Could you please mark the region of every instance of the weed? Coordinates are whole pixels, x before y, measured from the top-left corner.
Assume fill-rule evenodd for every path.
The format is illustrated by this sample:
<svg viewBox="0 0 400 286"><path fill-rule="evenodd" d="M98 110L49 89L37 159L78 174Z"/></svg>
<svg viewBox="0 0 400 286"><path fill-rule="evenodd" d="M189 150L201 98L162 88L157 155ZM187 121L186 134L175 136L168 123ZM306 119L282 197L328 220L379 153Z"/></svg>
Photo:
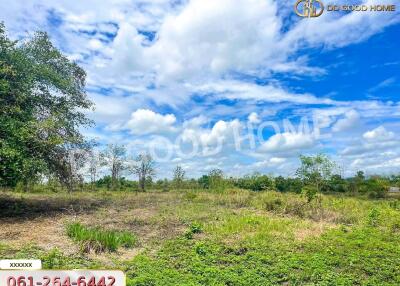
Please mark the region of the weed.
<svg viewBox="0 0 400 286"><path fill-rule="evenodd" d="M283 203L281 199L278 198L271 201L267 201L265 204L265 207L267 211L273 211L277 210L281 208Z"/></svg>
<svg viewBox="0 0 400 286"><path fill-rule="evenodd" d="M367 219L367 223L369 226L376 227L378 225L379 219L380 214L378 209L374 208L369 212Z"/></svg>
<svg viewBox="0 0 400 286"><path fill-rule="evenodd" d="M131 247L136 243L136 239L131 233L127 232L122 232L110 230L103 230L98 227L86 227L79 223L72 223L67 226L67 235L73 239L81 244L81 250L84 252L88 252L93 251L97 253L105 251L116 251L119 246L127 247Z"/></svg>
<svg viewBox="0 0 400 286"><path fill-rule="evenodd" d="M189 239L193 239L193 235L196 234L201 233L202 231L202 226L200 224L196 223L192 223L190 226L189 230L184 234L185 238Z"/></svg>
<svg viewBox="0 0 400 286"><path fill-rule="evenodd" d="M196 199L197 195L196 193L192 191L187 191L189 192L185 192L183 197L184 197L185 200L192 201L195 199Z"/></svg>

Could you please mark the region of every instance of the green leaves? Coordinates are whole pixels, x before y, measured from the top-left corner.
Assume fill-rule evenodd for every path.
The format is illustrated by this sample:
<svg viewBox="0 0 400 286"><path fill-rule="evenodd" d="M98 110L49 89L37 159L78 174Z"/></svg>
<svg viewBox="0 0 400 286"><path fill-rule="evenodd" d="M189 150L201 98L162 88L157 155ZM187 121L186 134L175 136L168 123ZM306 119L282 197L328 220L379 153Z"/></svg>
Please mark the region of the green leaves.
<svg viewBox="0 0 400 286"><path fill-rule="evenodd" d="M0 103L2 107L0 111L0 186L14 186L19 182L31 181L46 172L56 175L63 181L70 175L66 166L68 149L87 146L85 141L79 130L80 126L85 126L91 123L84 113L85 109L91 108L92 104L87 98L85 91L85 71L62 54L57 48L53 46L47 34L39 31L28 41L21 43L10 40L6 35L4 25L0 23Z"/></svg>

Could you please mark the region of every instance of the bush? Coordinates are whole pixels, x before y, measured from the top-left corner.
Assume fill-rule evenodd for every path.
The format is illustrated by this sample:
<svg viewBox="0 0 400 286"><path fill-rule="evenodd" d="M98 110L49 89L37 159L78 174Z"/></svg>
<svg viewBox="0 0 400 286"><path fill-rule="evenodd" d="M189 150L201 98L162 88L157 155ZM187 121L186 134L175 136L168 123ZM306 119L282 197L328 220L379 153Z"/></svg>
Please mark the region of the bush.
<svg viewBox="0 0 400 286"><path fill-rule="evenodd" d="M136 243L136 238L132 234L128 232L124 232L109 230L103 230L98 227L86 227L79 223L72 223L67 226L67 234L68 236L81 244L81 250L85 252L95 251L96 253L106 251L116 251L119 246L127 247L131 247Z"/></svg>
<svg viewBox="0 0 400 286"><path fill-rule="evenodd" d="M256 174L246 176L242 178L237 179L235 183L236 186L243 189L246 189L258 192L260 191L273 190L275 189L275 184L273 178L270 177L266 175L261 175L257 173L254 173Z"/></svg>
<svg viewBox="0 0 400 286"><path fill-rule="evenodd" d="M306 198L308 203L309 203L317 196L318 190L315 186L306 186L302 188L302 193Z"/></svg>
<svg viewBox="0 0 400 286"><path fill-rule="evenodd" d="M96 186L99 188L105 188L109 190L118 190L122 191L125 190L134 191L138 191L139 187L138 182L134 181L127 180L126 178L122 177L117 180L115 185L113 188L112 184L112 180L111 176L108 175L101 178L96 182Z"/></svg>
<svg viewBox="0 0 400 286"><path fill-rule="evenodd" d="M185 234L184 236L188 239L192 239L194 234L197 234L202 232L202 226L200 224L196 223L192 223L189 229Z"/></svg>
<svg viewBox="0 0 400 286"><path fill-rule="evenodd" d="M228 179L224 178L224 175L221 169L213 169L206 175L204 175L198 179L198 184L201 188L205 189L209 189L213 190L222 191L226 189L231 186L232 186L232 183L230 179Z"/></svg>
<svg viewBox="0 0 400 286"><path fill-rule="evenodd" d="M326 183L323 188L322 191L335 192L345 192L349 190L349 187L346 181L339 175L333 175Z"/></svg>
<svg viewBox="0 0 400 286"><path fill-rule="evenodd" d="M373 208L369 213L367 219L367 224L370 226L375 227L377 226L379 222L379 218L380 214L378 209L377 208Z"/></svg>
<svg viewBox="0 0 400 286"><path fill-rule="evenodd" d="M363 193L367 193L369 198L383 198L385 197L388 190L388 186L386 181L384 179L377 177L372 177L364 182L362 186L360 191Z"/></svg>
<svg viewBox="0 0 400 286"><path fill-rule="evenodd" d="M296 178L285 178L281 176L279 176L275 178L275 182L276 190L280 192L288 192L301 193L301 192L303 185L302 181L300 179Z"/></svg>
<svg viewBox="0 0 400 286"><path fill-rule="evenodd" d="M265 204L265 208L267 211L271 211L280 210L278 209L282 208L283 203L281 199L278 198L271 201L266 201Z"/></svg>

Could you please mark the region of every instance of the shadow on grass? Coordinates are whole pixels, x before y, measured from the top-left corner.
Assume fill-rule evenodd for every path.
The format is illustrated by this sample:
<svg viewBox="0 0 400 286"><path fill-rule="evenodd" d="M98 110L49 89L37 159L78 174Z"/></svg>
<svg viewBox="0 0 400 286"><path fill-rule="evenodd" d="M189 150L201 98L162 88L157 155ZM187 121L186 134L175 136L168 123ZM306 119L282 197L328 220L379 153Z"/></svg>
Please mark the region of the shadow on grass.
<svg viewBox="0 0 400 286"><path fill-rule="evenodd" d="M27 198L18 198L8 195L0 194L0 219L30 219L38 217L45 217L52 216L63 213L68 214L89 213L95 210L99 207L107 204L107 200L89 199L85 198L51 197L46 197L46 196L38 198L31 197Z"/></svg>

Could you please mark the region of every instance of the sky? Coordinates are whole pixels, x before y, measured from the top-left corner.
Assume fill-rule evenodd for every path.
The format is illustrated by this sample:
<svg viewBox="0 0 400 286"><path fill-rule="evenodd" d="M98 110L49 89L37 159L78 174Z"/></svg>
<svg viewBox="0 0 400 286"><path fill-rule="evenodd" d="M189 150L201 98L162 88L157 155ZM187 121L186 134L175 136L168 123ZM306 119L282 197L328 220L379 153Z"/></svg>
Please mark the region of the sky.
<svg viewBox="0 0 400 286"><path fill-rule="evenodd" d="M326 154L339 165L340 174L351 177L358 169L368 174L395 174L400 172L400 39L400 3L396 0L366 1L332 1L324 4L397 4L395 12L325 12L318 18L301 18L293 12L294 1L254 0L212 0L170 1L164 0L142 1L122 0L94 1L0 0L0 20L4 22L11 38L23 40L30 37L36 30L47 31L56 47L87 71L87 95L95 104L95 110L86 113L97 124L93 127L81 129L84 135L99 142L100 149L110 143L126 145L130 157L148 151L157 161L157 178L171 177L173 168L178 165L184 168L188 177L196 177L218 168L230 176L238 176L255 172L292 176L299 164L299 155Z"/></svg>

